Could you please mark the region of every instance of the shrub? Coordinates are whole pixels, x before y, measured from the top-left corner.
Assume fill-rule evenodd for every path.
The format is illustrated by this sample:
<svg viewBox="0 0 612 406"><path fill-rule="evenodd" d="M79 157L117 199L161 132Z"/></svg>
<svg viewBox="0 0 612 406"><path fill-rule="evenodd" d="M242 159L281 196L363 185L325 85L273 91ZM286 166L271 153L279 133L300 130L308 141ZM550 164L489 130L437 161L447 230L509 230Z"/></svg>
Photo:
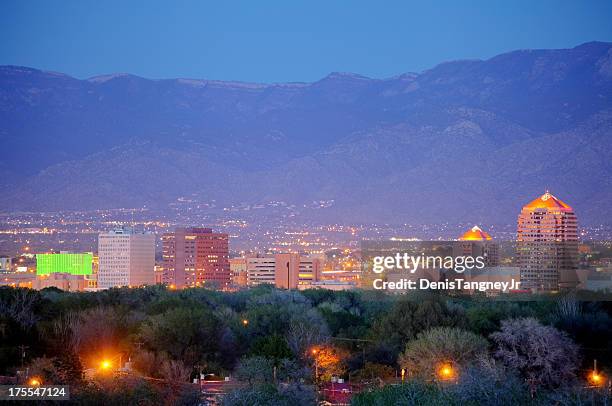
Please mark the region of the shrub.
<svg viewBox="0 0 612 406"><path fill-rule="evenodd" d="M406 369L408 374L414 374L426 379L435 377L436 370L440 364L450 362L459 367L464 367L482 357L486 356L488 344L484 338L473 333L461 329L445 327L437 327L419 334L416 339L407 343L404 353L400 355L399 362L400 366Z"/></svg>
<svg viewBox="0 0 612 406"><path fill-rule="evenodd" d="M538 387L557 388L576 380L575 374L578 364L578 348L566 334L550 326L541 325L535 318L521 318L502 321L501 330L490 335L496 346L493 354L495 358L501 361L507 367L518 372L528 383L533 394Z"/></svg>

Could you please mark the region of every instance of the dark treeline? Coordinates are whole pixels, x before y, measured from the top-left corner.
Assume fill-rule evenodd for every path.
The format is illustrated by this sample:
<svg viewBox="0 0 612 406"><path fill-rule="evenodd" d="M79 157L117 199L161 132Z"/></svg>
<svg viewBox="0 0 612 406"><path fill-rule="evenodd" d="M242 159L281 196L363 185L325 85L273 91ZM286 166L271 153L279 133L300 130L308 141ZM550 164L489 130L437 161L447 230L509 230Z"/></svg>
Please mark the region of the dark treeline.
<svg viewBox="0 0 612 406"><path fill-rule="evenodd" d="M230 376L242 384L224 399L226 405L276 404L306 405L316 403L315 383L328 382L333 375L363 386L363 392L352 399L354 404L461 404L548 403L577 404L604 401L608 395L605 387L612 360L612 306L606 301L588 302L569 297L514 302L478 297L407 296L360 290L337 292L324 290L288 291L265 286L229 293L203 289L168 290L160 285L135 289L122 288L90 293L68 293L53 289L38 291L0 287L0 375L15 376L19 370L41 377L45 384L70 384L73 404L198 404L198 394L189 382L201 373L216 377ZM99 373L101 360L109 359L118 368L121 361L131 360L132 373L127 376ZM600 382L592 382L593 361L597 359ZM450 367L447 380L440 379L440 366ZM400 381L402 368L405 372L404 385L393 385Z"/></svg>

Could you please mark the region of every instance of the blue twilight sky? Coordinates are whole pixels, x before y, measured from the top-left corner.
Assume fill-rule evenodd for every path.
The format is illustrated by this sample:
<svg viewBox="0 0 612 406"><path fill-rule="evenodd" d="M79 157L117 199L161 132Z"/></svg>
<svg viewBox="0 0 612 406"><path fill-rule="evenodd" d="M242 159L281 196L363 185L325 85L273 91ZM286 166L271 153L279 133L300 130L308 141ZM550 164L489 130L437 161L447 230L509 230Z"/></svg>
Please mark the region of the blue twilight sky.
<svg viewBox="0 0 612 406"><path fill-rule="evenodd" d="M113 72L127 72L150 78L182 77L263 82L314 81L333 71L349 71L377 78L427 69L441 62L454 59L487 58L509 50L529 48L569 48L588 41L612 41L612 0L544 1L479 0L429 1L240 1L63 1L0 0L0 64L13 64L63 72L81 78Z"/></svg>

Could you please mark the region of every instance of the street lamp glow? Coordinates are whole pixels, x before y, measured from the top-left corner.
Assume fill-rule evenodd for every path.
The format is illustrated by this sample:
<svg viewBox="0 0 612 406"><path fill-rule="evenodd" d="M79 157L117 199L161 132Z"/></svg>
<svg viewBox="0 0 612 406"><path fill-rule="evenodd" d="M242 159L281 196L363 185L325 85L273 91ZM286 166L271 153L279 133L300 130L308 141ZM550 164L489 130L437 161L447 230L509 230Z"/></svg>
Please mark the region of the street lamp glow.
<svg viewBox="0 0 612 406"><path fill-rule="evenodd" d="M445 363L441 365L437 371L438 378L441 380L450 380L455 378L456 376L456 372L455 370L450 363Z"/></svg>
<svg viewBox="0 0 612 406"><path fill-rule="evenodd" d="M603 384L604 382L604 376L596 371L594 369L589 375L589 379L594 386L599 386Z"/></svg>
<svg viewBox="0 0 612 406"><path fill-rule="evenodd" d="M100 369L103 370L108 370L110 369L112 365L110 361L108 360L102 360L100 364Z"/></svg>
<svg viewBox="0 0 612 406"><path fill-rule="evenodd" d="M41 379L36 377L32 377L28 382L29 387L30 386L34 386L36 387L41 385L42 383Z"/></svg>
<svg viewBox="0 0 612 406"><path fill-rule="evenodd" d="M243 319L242 322L243 325L246 326L250 323L249 322L247 319Z"/></svg>

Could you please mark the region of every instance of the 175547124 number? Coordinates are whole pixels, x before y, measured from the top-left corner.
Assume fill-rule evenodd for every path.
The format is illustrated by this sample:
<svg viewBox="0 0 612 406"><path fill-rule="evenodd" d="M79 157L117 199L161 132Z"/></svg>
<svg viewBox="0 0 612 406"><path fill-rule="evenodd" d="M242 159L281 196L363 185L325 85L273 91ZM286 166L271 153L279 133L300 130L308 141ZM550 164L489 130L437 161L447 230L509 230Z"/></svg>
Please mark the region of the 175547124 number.
<svg viewBox="0 0 612 406"><path fill-rule="evenodd" d="M42 386L0 385L0 400L69 400L69 387L67 386L56 385Z"/></svg>

